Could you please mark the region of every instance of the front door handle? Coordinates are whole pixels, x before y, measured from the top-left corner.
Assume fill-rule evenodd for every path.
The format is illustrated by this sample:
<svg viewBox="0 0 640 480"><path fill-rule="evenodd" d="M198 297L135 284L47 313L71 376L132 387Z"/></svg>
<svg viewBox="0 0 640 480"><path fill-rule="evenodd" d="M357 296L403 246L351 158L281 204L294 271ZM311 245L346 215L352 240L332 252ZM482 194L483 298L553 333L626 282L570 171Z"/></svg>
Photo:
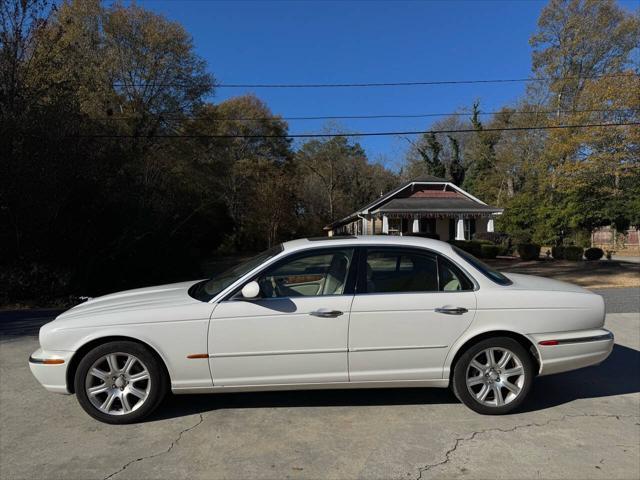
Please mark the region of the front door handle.
<svg viewBox="0 0 640 480"><path fill-rule="evenodd" d="M435 312L440 313L451 315L461 315L468 312L468 309L460 307L440 307L442 308L437 308L436 307Z"/></svg>
<svg viewBox="0 0 640 480"><path fill-rule="evenodd" d="M341 311L335 310L331 310L327 308L321 308L317 310L310 312L310 316L311 315L324 318L334 318L339 316L343 314L343 312Z"/></svg>

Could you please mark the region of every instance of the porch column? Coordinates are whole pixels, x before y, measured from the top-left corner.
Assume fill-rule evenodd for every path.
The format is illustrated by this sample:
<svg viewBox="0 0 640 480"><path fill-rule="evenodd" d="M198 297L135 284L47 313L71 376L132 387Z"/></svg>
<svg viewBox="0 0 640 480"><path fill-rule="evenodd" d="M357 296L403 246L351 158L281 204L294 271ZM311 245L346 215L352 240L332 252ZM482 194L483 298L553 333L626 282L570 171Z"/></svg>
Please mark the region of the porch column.
<svg viewBox="0 0 640 480"><path fill-rule="evenodd" d="M494 222L493 218L489 218L487 222L487 232L494 232Z"/></svg>
<svg viewBox="0 0 640 480"><path fill-rule="evenodd" d="M364 218L362 218L362 233L363 235L367 235L368 234L367 229L367 220Z"/></svg>
<svg viewBox="0 0 640 480"><path fill-rule="evenodd" d="M456 228L456 235L455 240L465 240L464 231L464 220L461 216L457 221Z"/></svg>
<svg viewBox="0 0 640 480"><path fill-rule="evenodd" d="M418 220L417 218L413 220L412 232L414 233L418 233L420 231L419 228L419 218Z"/></svg>
<svg viewBox="0 0 640 480"><path fill-rule="evenodd" d="M389 233L388 218L385 214L382 218L382 232L383 234L387 234Z"/></svg>

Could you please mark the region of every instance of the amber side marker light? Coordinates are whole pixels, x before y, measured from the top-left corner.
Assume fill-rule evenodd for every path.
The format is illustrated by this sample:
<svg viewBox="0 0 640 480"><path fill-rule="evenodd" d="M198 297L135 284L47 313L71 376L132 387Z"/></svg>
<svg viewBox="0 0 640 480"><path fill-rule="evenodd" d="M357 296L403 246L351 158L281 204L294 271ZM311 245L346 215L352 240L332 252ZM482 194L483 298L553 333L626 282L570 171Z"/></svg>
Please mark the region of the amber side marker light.
<svg viewBox="0 0 640 480"><path fill-rule="evenodd" d="M559 341L557 340L547 340L545 341L541 341L540 340L539 345L544 346L554 346L559 345Z"/></svg>
<svg viewBox="0 0 640 480"><path fill-rule="evenodd" d="M191 354L186 357L189 359L200 359L209 358L209 355L205 353L200 353L202 354Z"/></svg>
<svg viewBox="0 0 640 480"><path fill-rule="evenodd" d="M63 364L65 360L61 359L56 359L52 358L48 359L42 359L31 357L30 356L29 361L30 363L41 364L52 365L56 365Z"/></svg>

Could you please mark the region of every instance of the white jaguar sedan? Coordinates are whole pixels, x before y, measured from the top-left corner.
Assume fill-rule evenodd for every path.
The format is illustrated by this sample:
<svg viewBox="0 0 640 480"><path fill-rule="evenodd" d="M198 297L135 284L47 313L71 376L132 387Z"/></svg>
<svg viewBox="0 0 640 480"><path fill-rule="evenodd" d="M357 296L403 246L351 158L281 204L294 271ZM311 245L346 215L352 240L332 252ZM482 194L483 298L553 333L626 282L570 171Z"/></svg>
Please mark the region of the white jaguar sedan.
<svg viewBox="0 0 640 480"><path fill-rule="evenodd" d="M212 279L125 291L96 298L72 308L40 329L40 347L29 359L31 371L47 390L66 394L75 393L81 406L94 418L109 423L128 423L140 420L156 408L169 388L176 394L288 389L402 387L451 387L458 398L470 408L484 414L506 414L520 406L529 392L535 376L567 371L602 362L610 354L615 339L604 327L604 299L575 285L538 277L498 273L468 254L444 242L416 237L361 236L301 239L281 244Z"/></svg>

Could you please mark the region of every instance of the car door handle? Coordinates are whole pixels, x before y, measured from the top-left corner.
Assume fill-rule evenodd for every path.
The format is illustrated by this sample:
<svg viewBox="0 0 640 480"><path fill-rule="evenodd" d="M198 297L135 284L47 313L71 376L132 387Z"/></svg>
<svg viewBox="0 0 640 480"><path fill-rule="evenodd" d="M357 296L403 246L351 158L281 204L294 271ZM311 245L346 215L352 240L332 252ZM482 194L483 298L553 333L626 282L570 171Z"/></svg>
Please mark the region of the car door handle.
<svg viewBox="0 0 640 480"><path fill-rule="evenodd" d="M435 312L440 313L451 315L461 315L468 312L468 309L460 307L440 307L442 308L437 308L436 307Z"/></svg>
<svg viewBox="0 0 640 480"><path fill-rule="evenodd" d="M321 308L317 310L310 312L310 316L311 315L323 318L334 318L342 315L343 313L342 311L326 309L327 308Z"/></svg>

